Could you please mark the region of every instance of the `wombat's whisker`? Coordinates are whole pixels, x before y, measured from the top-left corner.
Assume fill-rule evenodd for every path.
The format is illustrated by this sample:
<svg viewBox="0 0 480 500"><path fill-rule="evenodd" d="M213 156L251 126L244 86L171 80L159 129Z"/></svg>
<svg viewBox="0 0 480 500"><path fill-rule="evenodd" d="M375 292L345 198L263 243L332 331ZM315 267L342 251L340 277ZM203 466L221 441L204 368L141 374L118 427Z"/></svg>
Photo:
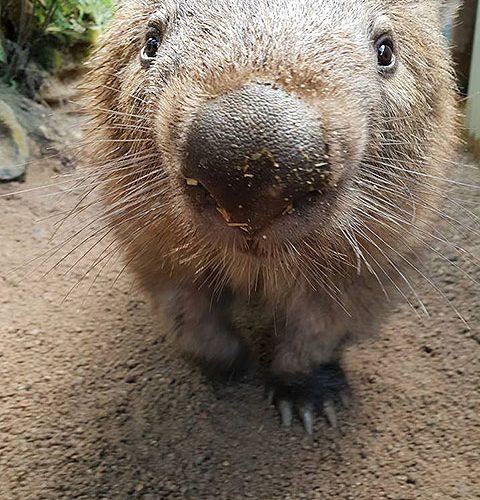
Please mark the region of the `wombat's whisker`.
<svg viewBox="0 0 480 500"><path fill-rule="evenodd" d="M97 280L106 267L115 257L115 256L119 256L122 248L114 239L101 252L88 268L87 272L83 276L79 281L78 284L85 279L85 277L89 274L103 262L103 263L94 279ZM142 230L139 230L135 233L140 234ZM80 258L82 259L86 256L85 254ZM112 283L112 287L114 286Z"/></svg>
<svg viewBox="0 0 480 500"><path fill-rule="evenodd" d="M470 162L463 162L459 159L457 160L453 160L446 158L441 158L442 163L449 166L455 170L453 171L459 171L460 169L467 168L471 170L479 171L479 166L474 164ZM408 157L404 159L400 158L394 162L400 165L404 164L411 165L413 161ZM383 160L389 164L392 160L387 157L383 157L381 156L377 158L370 156L369 158L375 162L378 160ZM424 163L426 162L428 165L428 159L424 159Z"/></svg>
<svg viewBox="0 0 480 500"><path fill-rule="evenodd" d="M166 180L161 170L149 172L141 176L139 176L141 172L132 172L119 178L114 179L122 186L117 189L111 191L112 200L120 199L112 203L112 207L118 204L122 205L126 201L128 201L137 195L151 191L154 188L158 188L162 186L162 181ZM121 182L127 180L132 176L136 176L134 179L125 184ZM127 193L126 197L122 199L117 195L121 195L126 192ZM159 195L164 194L163 189L162 190ZM150 182L141 182L147 180Z"/></svg>
<svg viewBox="0 0 480 500"><path fill-rule="evenodd" d="M417 190L418 192L417 199L418 197L418 203L421 203L420 194L435 195L442 195L441 191L430 186L428 184L422 183L421 187ZM460 204L456 199L451 198L447 198L449 202L469 215L475 220L480 222L480 218L473 212L469 209ZM375 187L375 182L382 182L381 178L377 177L374 177L372 186ZM395 174L388 174L401 180L400 175L393 173ZM443 213L436 208L434 210L438 213ZM364 172L364 176L367 178L369 174ZM373 166L369 165L369 168L375 169ZM468 229L474 231L473 227ZM391 186L397 186L399 185L393 184ZM380 172L382 170L377 170Z"/></svg>
<svg viewBox="0 0 480 500"><path fill-rule="evenodd" d="M44 272L43 277L47 276L56 269L87 242L94 238L103 239L102 233L110 232L111 226L106 225L101 228L95 228L94 231L77 243L63 255L50 267ZM45 265L51 258L58 254L61 250L65 249L66 245L73 241L80 236L80 234L88 229L96 222L93 220L74 235L70 236L52 249L47 254L47 258L41 264L41 266Z"/></svg>
<svg viewBox="0 0 480 500"><path fill-rule="evenodd" d="M450 260L434 247L427 242L430 240L435 240L453 247L456 250L460 252L460 248L453 242L441 236L437 236L432 232L425 231L420 225L415 225L416 230L421 234L425 236L423 240L418 234L416 237L420 243L430 249L434 253L453 267L457 269L476 285L480 285L480 283L466 271L455 263ZM396 228L389 226L389 228L401 237L402 232L401 230L403 226L411 226L412 224L399 216L397 216L393 213L387 213L388 217L385 222L395 222ZM374 204L371 208L378 214L385 216L385 212L377 210L379 209L378 204ZM425 226L433 231L436 231L429 221L420 220ZM472 255L473 261L480 265L480 260ZM384 204L386 200L377 199ZM373 204L373 199L369 201Z"/></svg>
<svg viewBox="0 0 480 500"><path fill-rule="evenodd" d="M369 197L363 200L365 204L372 212L381 217L379 220L384 221L386 225L389 222L394 223L396 227L396 230L400 230L405 229L405 226L415 228L420 233L426 235L428 239L440 239L422 228L423 224L427 228L434 230L429 220L418 218L416 222L412 222L410 219L411 214L397 206L391 204L385 199L377 197ZM382 209L384 205L392 205L392 212L386 212ZM409 219L406 219L395 213L397 210L406 215ZM454 244L446 239L442 239L441 242L452 245ZM392 226L388 228L394 230ZM418 224L419 221L422 225Z"/></svg>
<svg viewBox="0 0 480 500"><path fill-rule="evenodd" d="M105 266L100 269L100 273L116 254L117 256L124 247L122 244L117 244L110 252L105 251L116 242L112 242L89 267L87 270L68 292L62 301L66 301L73 292L84 280L88 274L98 266L101 262L106 261ZM132 256L125 264L112 282L111 287L113 288L126 270L136 258L141 258L141 253ZM140 227L131 234L127 247L131 245L140 237L144 234L144 228ZM155 240L153 236L147 243L147 246Z"/></svg>
<svg viewBox="0 0 480 500"><path fill-rule="evenodd" d="M305 260L302 255L298 253L294 249L294 254L297 254L292 259L293 262L298 262L299 265L296 266L297 270L307 281L314 291L317 285L330 291L330 288L339 293L341 292L339 288L334 284L325 272L319 267L315 267L315 272L307 273L304 268L308 270L308 266L304 266ZM287 242L292 246L293 246L293 243ZM315 263L315 261L310 261L311 263Z"/></svg>
<svg viewBox="0 0 480 500"><path fill-rule="evenodd" d="M83 240L72 250L63 257L59 262L61 262L71 255L89 241L94 238L96 240L94 244L90 246L87 250L83 252L81 256L75 261L70 266L64 273L64 276L66 276L73 271L76 266L102 243L107 237L111 235L115 228L110 228L108 231L107 229L99 239L98 234L94 233ZM53 270L54 268L50 269Z"/></svg>
<svg viewBox="0 0 480 500"><path fill-rule="evenodd" d="M92 172L85 172L81 171L73 173L60 174L59 180L55 182L29 188L12 191L0 194L0 198L4 198L48 189L66 185L76 182L67 192L72 192L79 188L86 180L98 187L98 181L94 180L96 173L102 172L107 173L117 165L128 165L128 168L131 168L134 155L125 155L120 160L116 159L117 164L110 160L109 162L94 168L97 171L92 176ZM144 157L140 157L140 160L154 159L158 157L158 153L152 154ZM42 160L54 159L62 153L58 153L44 157ZM65 191L62 190L45 196L50 196L65 195ZM71 149L85 148L85 144L77 146ZM33 159L31 162L27 162L27 164L38 161ZM65 177L69 179L64 180Z"/></svg>
<svg viewBox="0 0 480 500"><path fill-rule="evenodd" d="M105 177L103 180L97 179L91 182L91 189L85 190L80 199L76 204L71 212L72 216L75 212L75 211L88 196L90 196L94 190L99 188L104 182L111 182L111 178ZM135 175L135 172L129 172L118 179L120 181L125 179L130 176ZM125 169L131 169L131 160L129 160ZM150 156L146 156L138 159L139 161L150 158ZM115 173L119 173L118 172L123 169L119 167L120 168L115 168ZM81 188L78 185L75 189ZM99 203L96 201L92 203Z"/></svg>
<svg viewBox="0 0 480 500"><path fill-rule="evenodd" d="M149 250L145 249L144 250L136 254L134 254L130 257L112 282L111 288L112 287L113 288L114 287L130 265L136 260L141 258L141 257ZM147 245L156 240L153 236L148 242L147 240ZM139 236L138 234L132 241L135 241Z"/></svg>
<svg viewBox="0 0 480 500"><path fill-rule="evenodd" d="M108 85L103 84L98 88L101 88L118 93L123 93L123 90L119 89L113 87ZM148 104L147 100L143 99L139 96L131 93L129 93L128 96L139 102L141 104Z"/></svg>
<svg viewBox="0 0 480 500"><path fill-rule="evenodd" d="M122 114L118 112L114 112L114 114L110 114L106 108L105 111L106 115L105 125L108 127L118 125L123 126L125 125L130 127L134 130L139 131L146 126L145 121L141 119L144 106L140 107L138 106L126 113Z"/></svg>
<svg viewBox="0 0 480 500"><path fill-rule="evenodd" d="M440 295L443 300L445 300L455 313L460 320L465 324L465 326L469 327L468 323L455 306L451 301L433 280L431 279L414 264L407 258L381 238L380 236L372 231L366 226L365 229L371 233L373 237L377 238L380 242L388 248L403 261L420 276ZM410 251L408 252L413 252L412 248L403 241L403 245ZM398 266L394 268L399 273ZM396 231L392 229L394 232Z"/></svg>
<svg viewBox="0 0 480 500"><path fill-rule="evenodd" d="M391 271L400 277L407 287L409 289L425 315L429 316L429 312L428 309L418 294L415 288L407 277L393 260L372 238L379 236L366 225L360 232L360 236L369 244L373 246L381 255L386 261ZM386 275L389 281L400 294L413 311L418 315L417 308L412 303L400 286L393 278L378 262L366 248L365 251L375 262ZM368 231L369 235L364 232ZM410 265L409 260L408 263Z"/></svg>
<svg viewBox="0 0 480 500"><path fill-rule="evenodd" d="M131 139L127 138L124 138L120 139L98 139L94 141L90 141L89 145L98 144L116 143L121 144L131 143L134 144L151 144L150 140L143 138L133 138Z"/></svg>
<svg viewBox="0 0 480 500"><path fill-rule="evenodd" d="M101 233L105 231L109 234L112 232L112 225L108 222L102 227L96 227L95 225L102 221L109 221L111 216L114 211L110 211L108 211L100 217L96 216L74 233L52 248L31 260L30 264L41 258L46 257L39 267L43 266L47 261L56 255L71 242L78 238L83 233L93 226L94 226L93 232L78 243L74 247L55 263L52 267L48 269L44 276L48 275L55 269L73 253L93 238L97 238ZM117 224L113 229L120 227L123 223L127 223L135 219L139 215L134 215ZM142 203L137 201L136 204L140 204ZM125 210L129 209L128 204ZM106 235L100 238L103 240Z"/></svg>
<svg viewBox="0 0 480 500"><path fill-rule="evenodd" d="M415 170L409 169L391 164L386 163L378 162L394 170L399 171L405 173L412 174L413 176L430 179L443 183L448 183L457 186L471 188L476 190L480 189L480 185L476 185L462 182L454 179L442 177Z"/></svg>
<svg viewBox="0 0 480 500"><path fill-rule="evenodd" d="M144 132L148 132L151 130L147 127L143 126L140 124L134 124L124 123L118 122L120 123L116 123L113 125L108 125L104 126L104 130L117 131L119 130L131 132L136 132L140 131Z"/></svg>
<svg viewBox="0 0 480 500"><path fill-rule="evenodd" d="M121 172L125 171L129 172L139 166L146 166L150 165L150 161L154 161L158 158L158 153L152 153L148 150L143 153L145 154L139 155L138 153L129 155L121 159L105 160L101 160L100 165L92 165L94 180L108 180L108 174ZM90 178L85 174L85 179ZM91 172L90 177L91 179Z"/></svg>
<svg viewBox="0 0 480 500"><path fill-rule="evenodd" d="M439 232L435 226L433 226L431 220L414 217L423 225L433 231L430 233L425 231L422 226L419 225L414 222L401 218L396 213L397 211L405 215L410 218L411 214L400 206L393 203L387 199L382 197L369 194L368 199L370 203L374 203L373 200L377 200L379 203L374 205L374 209L381 208L385 205L390 206L393 210L390 212L381 212L386 216L387 220L395 218L399 220L400 225L412 225L419 231L426 234L427 238L437 240L452 246L462 253L466 251L442 235L441 237L433 235L433 232ZM447 223L455 229L459 226L462 226L461 222L455 219L451 220L447 213L439 210L435 207L429 205L420 200L415 200L415 203L423 208L434 212L441 217L445 219ZM463 225L463 228L480 236L480 232L476 232L471 228L469 226ZM480 265L480 259L475 258L475 259Z"/></svg>
<svg viewBox="0 0 480 500"><path fill-rule="evenodd" d="M68 180L70 181L64 181L38 186L33 187L1 194L0 193L0 198L5 198L17 195L25 194L46 189L47 189L61 185L67 184L72 181ZM62 194L64 194L63 191Z"/></svg>
<svg viewBox="0 0 480 500"><path fill-rule="evenodd" d="M94 277L91 281L89 286L85 295L84 302L89 295L92 289L95 285L100 277L105 271L106 267L111 263L115 256L115 255L119 256L119 251L117 254L113 253L109 254L107 253L110 247L114 245L115 241L112 241L102 252L98 258L97 256L96 263L102 256L102 260L103 264L99 268ZM85 274L84 279L95 269L90 268L90 270ZM100 263L99 261L96 265L98 266Z"/></svg>
<svg viewBox="0 0 480 500"><path fill-rule="evenodd" d="M417 302L426 315L429 315L427 308L410 282L407 278L397 267L388 255L360 228L358 235L377 250L378 250L385 259L390 269L398 274L411 291ZM400 295L414 312L415 314L419 316L418 310L417 309L402 289L396 282L385 268L364 245L363 251L371 260L387 279L392 286ZM391 297L386 290L385 286L376 272L374 271L372 265L372 271L379 282L388 301L391 301Z"/></svg>

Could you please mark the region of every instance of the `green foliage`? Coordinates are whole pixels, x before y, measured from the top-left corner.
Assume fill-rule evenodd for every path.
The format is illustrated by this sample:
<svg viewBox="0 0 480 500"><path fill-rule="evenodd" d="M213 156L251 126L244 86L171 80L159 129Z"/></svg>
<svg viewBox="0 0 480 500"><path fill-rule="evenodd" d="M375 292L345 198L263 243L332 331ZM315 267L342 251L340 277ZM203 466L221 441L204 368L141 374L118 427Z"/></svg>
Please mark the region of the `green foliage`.
<svg viewBox="0 0 480 500"><path fill-rule="evenodd" d="M109 22L113 14L115 0L0 0L0 77L9 82L15 82L28 87L27 93L33 94L40 84L45 72L58 73L65 63L79 63L85 57L101 31Z"/></svg>
<svg viewBox="0 0 480 500"><path fill-rule="evenodd" d="M74 44L81 40L88 42L91 40L88 34L89 31L97 32L106 26L110 20L112 15L114 6L112 0L65 0L67 1L58 2L51 19L46 28L45 32L56 37L60 40L70 45ZM43 5L39 2L36 7L35 12L35 16L39 25L44 25L48 20L48 5ZM50 0L51 5L54 2Z"/></svg>

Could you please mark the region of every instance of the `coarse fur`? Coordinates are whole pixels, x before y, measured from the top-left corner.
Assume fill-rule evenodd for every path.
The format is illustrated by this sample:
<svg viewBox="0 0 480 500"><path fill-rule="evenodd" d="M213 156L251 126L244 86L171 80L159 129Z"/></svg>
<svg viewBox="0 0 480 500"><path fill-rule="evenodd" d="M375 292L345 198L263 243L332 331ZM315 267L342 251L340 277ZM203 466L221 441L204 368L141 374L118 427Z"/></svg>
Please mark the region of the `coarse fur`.
<svg viewBox="0 0 480 500"><path fill-rule="evenodd" d="M171 322L175 339L183 351L204 362L230 368L244 362L247 349L232 328L227 305L231 296L260 295L268 311L275 312L278 329L271 370L273 379L286 381L308 376L317 367L336 361L345 342L374 334L396 296L410 297L410 276L422 272L416 260L417 252L427 246L445 187L445 170L455 159L457 145L455 83L442 26L457 6L457 2L438 0L224 0L124 0L90 61L92 68L87 84L92 118L89 135L92 174L102 190L106 216L126 254L127 262ZM270 82L298 96L321 116L334 177L333 189L307 210L277 218L260 233L250 235L228 226L218 213L201 210L190 200L181 170L189 128L202 103L240 88L252 81ZM383 33L392 34L399 66L393 75L379 75L374 42ZM165 35L154 63L146 69L139 59L149 25L160 26Z"/></svg>

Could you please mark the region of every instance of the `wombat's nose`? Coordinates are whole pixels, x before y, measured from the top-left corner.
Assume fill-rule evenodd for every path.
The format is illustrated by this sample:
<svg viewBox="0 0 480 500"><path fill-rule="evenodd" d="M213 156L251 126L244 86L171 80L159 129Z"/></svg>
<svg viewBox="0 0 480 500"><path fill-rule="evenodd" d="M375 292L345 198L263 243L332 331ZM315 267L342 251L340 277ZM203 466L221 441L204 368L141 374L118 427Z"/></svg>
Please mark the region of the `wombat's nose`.
<svg viewBox="0 0 480 500"><path fill-rule="evenodd" d="M315 198L325 186L328 180L328 163L325 158L325 148L320 117L299 98L283 90L268 85L252 84L241 89L209 101L194 119L189 134L187 144L187 155L183 173L190 185L201 184L209 193L228 222L254 230L262 228L274 218L292 212L300 204Z"/></svg>

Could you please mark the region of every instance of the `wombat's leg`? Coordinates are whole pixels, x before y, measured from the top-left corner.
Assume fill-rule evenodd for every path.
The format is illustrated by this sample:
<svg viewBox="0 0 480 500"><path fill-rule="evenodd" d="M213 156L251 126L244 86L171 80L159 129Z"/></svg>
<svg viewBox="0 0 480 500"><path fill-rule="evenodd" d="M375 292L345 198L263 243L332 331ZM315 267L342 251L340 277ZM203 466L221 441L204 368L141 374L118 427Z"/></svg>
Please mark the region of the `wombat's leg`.
<svg viewBox="0 0 480 500"><path fill-rule="evenodd" d="M321 307L313 301L306 300L302 303L298 302L289 308L285 323L280 333L280 338L271 369L270 392L270 400L275 403L280 413L283 425L287 427L291 425L295 411L299 415L308 434L312 434L314 415L318 412L323 412L332 426L337 427L336 406L340 403L345 403L348 398L348 385L340 363L341 351L347 337L347 333L344 314L335 308Z"/></svg>
<svg viewBox="0 0 480 500"><path fill-rule="evenodd" d="M210 293L193 288L181 287L162 294L160 305L166 319L170 321L175 343L187 357L196 361L209 376L229 380L242 378L251 376L254 371L255 363L250 350L244 341L234 331L231 321L231 308L232 296L227 292L218 300L212 300Z"/></svg>

